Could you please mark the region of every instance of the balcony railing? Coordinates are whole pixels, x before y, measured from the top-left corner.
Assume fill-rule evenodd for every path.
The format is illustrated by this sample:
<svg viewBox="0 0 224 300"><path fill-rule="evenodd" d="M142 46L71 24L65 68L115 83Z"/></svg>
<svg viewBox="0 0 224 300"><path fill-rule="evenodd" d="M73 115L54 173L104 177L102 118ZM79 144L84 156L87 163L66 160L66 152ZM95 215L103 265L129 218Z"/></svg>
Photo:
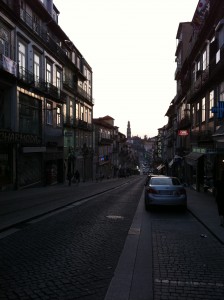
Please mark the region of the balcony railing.
<svg viewBox="0 0 224 300"><path fill-rule="evenodd" d="M71 78L66 78L63 82L63 86L64 88L73 89L75 88L74 80L70 79Z"/></svg>
<svg viewBox="0 0 224 300"><path fill-rule="evenodd" d="M93 126L92 124L87 122L83 120L78 119L76 120L75 121L75 125L77 128L89 131L92 131L93 130Z"/></svg>
<svg viewBox="0 0 224 300"><path fill-rule="evenodd" d="M113 143L113 139L100 137L99 140L99 144L102 145L111 145Z"/></svg>
<svg viewBox="0 0 224 300"><path fill-rule="evenodd" d="M34 74L23 67L19 66L18 69L18 79L22 81L27 84L33 84L35 83L34 78Z"/></svg>
<svg viewBox="0 0 224 300"><path fill-rule="evenodd" d="M2 69L11 74L15 76L17 76L17 66L16 62L11 59L8 57L0 53L0 69Z"/></svg>
<svg viewBox="0 0 224 300"><path fill-rule="evenodd" d="M59 59L63 61L63 63L68 63L72 65L75 69L75 71L81 75L85 81L85 77L83 74L67 55L65 50L61 47L49 33L47 30L47 28L42 26L24 10L20 7L19 10L19 15L20 19L24 21L27 26L36 34L40 37L45 44Z"/></svg>
<svg viewBox="0 0 224 300"><path fill-rule="evenodd" d="M87 100L92 103L93 103L93 100L91 95L90 95L84 90L79 86L78 85L76 86L77 94L86 100Z"/></svg>
<svg viewBox="0 0 224 300"><path fill-rule="evenodd" d="M30 86L28 87L35 89L40 92L45 94L45 95L49 97L49 96L57 100L60 100L65 103L66 101L66 93L65 93L57 87L50 83L43 80L37 76L36 76L31 72L24 68L20 66L18 68L18 80L19 80L28 85Z"/></svg>

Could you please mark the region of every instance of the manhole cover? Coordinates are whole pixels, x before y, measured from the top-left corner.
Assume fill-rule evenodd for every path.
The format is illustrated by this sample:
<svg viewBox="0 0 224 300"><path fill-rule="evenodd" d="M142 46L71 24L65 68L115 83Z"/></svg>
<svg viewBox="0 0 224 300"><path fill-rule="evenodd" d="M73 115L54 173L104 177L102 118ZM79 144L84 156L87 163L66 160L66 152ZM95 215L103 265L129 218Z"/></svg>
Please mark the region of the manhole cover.
<svg viewBox="0 0 224 300"><path fill-rule="evenodd" d="M107 217L107 218L115 220L121 219L125 219L124 218L123 216L109 215L105 217Z"/></svg>
<svg viewBox="0 0 224 300"><path fill-rule="evenodd" d="M140 228L130 228L129 232L127 233L130 235L139 235L140 233Z"/></svg>

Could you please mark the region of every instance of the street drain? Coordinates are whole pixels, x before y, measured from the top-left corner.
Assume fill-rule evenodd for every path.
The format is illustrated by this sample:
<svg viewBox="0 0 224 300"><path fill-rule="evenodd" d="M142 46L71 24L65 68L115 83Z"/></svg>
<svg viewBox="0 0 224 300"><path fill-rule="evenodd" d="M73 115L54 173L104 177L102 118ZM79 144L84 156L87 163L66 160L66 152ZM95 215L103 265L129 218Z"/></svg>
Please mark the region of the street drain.
<svg viewBox="0 0 224 300"><path fill-rule="evenodd" d="M125 218L123 216L109 215L107 216L106 217L113 220L121 220Z"/></svg>

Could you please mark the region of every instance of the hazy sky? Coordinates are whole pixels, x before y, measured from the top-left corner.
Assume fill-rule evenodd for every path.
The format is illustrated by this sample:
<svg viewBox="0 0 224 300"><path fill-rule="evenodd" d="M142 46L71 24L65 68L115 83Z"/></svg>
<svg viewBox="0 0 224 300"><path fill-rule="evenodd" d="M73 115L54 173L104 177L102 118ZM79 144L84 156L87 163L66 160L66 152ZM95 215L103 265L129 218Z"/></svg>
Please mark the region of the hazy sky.
<svg viewBox="0 0 224 300"><path fill-rule="evenodd" d="M130 121L132 136L152 137L158 134L157 129L167 124L166 113L170 103L176 94L176 82L174 78L176 66L175 60L176 42L176 35L179 23L191 21L199 0L165 0L161 1L155 0L87 0L76 1L66 0L53 0L60 13L59 18L59 25L83 55L93 70L93 96L95 103L93 113L94 118L102 117L109 115L115 119L115 125L119 127L119 131L126 135L128 121Z"/></svg>

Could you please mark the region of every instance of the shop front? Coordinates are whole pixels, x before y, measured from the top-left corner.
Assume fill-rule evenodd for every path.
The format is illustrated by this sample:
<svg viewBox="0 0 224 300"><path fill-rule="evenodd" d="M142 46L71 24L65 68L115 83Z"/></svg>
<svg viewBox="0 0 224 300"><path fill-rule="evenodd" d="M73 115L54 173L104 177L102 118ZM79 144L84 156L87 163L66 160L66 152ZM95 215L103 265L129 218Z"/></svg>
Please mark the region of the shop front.
<svg viewBox="0 0 224 300"><path fill-rule="evenodd" d="M188 185L193 187L196 191L200 191L203 187L204 183L204 154L202 153L196 152L192 152L190 153L184 157L185 161L185 180Z"/></svg>
<svg viewBox="0 0 224 300"><path fill-rule="evenodd" d="M18 132L2 130L0 132L0 190L11 189L19 189L27 186L36 184L41 182L42 178L42 168L43 154L46 150L46 148L41 146L41 140L38 136L31 134L26 134Z"/></svg>

